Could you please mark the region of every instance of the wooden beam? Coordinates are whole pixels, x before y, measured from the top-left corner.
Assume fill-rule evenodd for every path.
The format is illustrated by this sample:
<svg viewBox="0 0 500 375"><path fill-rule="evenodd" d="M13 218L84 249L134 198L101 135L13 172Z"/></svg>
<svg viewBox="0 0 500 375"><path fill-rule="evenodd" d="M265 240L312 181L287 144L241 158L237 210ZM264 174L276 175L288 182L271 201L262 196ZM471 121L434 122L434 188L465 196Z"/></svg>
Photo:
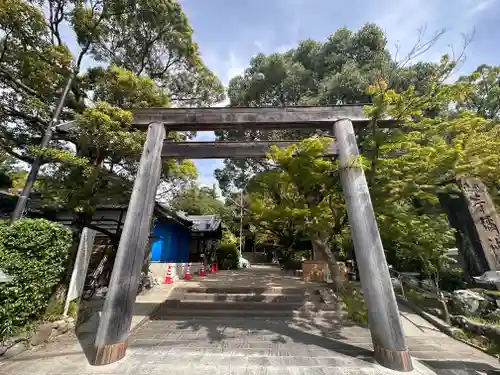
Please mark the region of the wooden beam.
<svg viewBox="0 0 500 375"><path fill-rule="evenodd" d="M294 140L288 141L263 141L241 142L165 142L163 148L162 157L181 159L214 159L237 158L264 158L269 151L271 146L274 145L278 147L285 148L301 142ZM334 142L325 152L325 156L335 156L337 151Z"/></svg>
<svg viewBox="0 0 500 375"><path fill-rule="evenodd" d="M155 196L161 173L161 153L163 141L165 137L165 130L163 124L151 124L148 128L147 136L133 188L114 264L108 291L102 312L95 341L95 365L103 365L112 363L117 361L125 356L135 300L138 288L145 251L147 245L155 202Z"/></svg>
<svg viewBox="0 0 500 375"><path fill-rule="evenodd" d="M142 108L132 109L134 126L140 128L147 127L151 122L163 123L169 131L197 131L232 129L280 129L300 129L304 128L323 129L331 129L331 124L337 120L347 118L357 124L366 124L369 120L364 111L364 105L338 105L340 106L317 107L313 106L291 107L232 107L210 108Z"/></svg>
<svg viewBox="0 0 500 375"><path fill-rule="evenodd" d="M368 320L374 347L375 360L382 365L396 371L411 371L413 368L405 337L384 251L379 232L364 171L357 163L353 163L359 156L359 152L352 123L348 120L341 120L334 124L334 131L339 155L340 171L340 179L346 203L350 230L352 238L361 281L361 286L368 312Z"/></svg>

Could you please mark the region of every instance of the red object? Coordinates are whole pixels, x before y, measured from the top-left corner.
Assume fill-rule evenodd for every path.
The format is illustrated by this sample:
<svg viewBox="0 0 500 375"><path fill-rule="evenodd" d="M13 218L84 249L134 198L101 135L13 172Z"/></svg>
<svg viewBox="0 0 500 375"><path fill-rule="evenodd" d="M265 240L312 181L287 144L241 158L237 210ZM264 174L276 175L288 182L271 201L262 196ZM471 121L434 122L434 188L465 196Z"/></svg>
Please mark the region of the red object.
<svg viewBox="0 0 500 375"><path fill-rule="evenodd" d="M211 272L214 273L215 271L215 264L212 263L211 268Z"/></svg>
<svg viewBox="0 0 500 375"><path fill-rule="evenodd" d="M215 266L216 272L220 271L219 270L219 266L217 262Z"/></svg>
<svg viewBox="0 0 500 375"><path fill-rule="evenodd" d="M188 263L187 266L186 270L185 279L187 280L191 278L190 271L190 269L191 263Z"/></svg>
<svg viewBox="0 0 500 375"><path fill-rule="evenodd" d="M164 284L168 284L172 283L172 268L171 264L168 264L167 273L164 280Z"/></svg>
<svg viewBox="0 0 500 375"><path fill-rule="evenodd" d="M199 275L201 276L205 276L205 268L204 263L202 263L200 273Z"/></svg>

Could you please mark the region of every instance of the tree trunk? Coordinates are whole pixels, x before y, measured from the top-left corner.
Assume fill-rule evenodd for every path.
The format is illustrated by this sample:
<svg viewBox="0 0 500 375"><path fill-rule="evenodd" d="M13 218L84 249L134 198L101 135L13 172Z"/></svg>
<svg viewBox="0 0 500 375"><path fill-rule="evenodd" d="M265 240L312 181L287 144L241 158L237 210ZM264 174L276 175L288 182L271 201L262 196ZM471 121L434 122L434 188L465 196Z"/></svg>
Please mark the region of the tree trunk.
<svg viewBox="0 0 500 375"><path fill-rule="evenodd" d="M311 237L311 241L313 249L313 259L318 261L322 261L326 262L331 275L333 280L333 285L334 289L338 292L342 292L345 290L344 281L345 281L344 277L341 273L336 263L336 260L329 246L328 241L324 238L318 233L314 233Z"/></svg>

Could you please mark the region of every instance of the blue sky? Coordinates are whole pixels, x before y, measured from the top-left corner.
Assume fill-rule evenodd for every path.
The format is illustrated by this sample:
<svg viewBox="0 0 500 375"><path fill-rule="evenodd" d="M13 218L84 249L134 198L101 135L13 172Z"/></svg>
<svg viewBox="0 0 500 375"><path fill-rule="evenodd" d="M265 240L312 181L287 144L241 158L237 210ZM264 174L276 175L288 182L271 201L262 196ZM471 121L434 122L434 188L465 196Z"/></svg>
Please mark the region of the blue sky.
<svg viewBox="0 0 500 375"><path fill-rule="evenodd" d="M354 30L369 22L376 23L385 30L391 51L397 43L402 54L414 45L420 27L425 26L429 37L434 31L446 29L448 33L422 58L430 60L438 59L442 54L451 52L451 45L457 52L461 47L463 33L469 33L475 30L474 38L467 51L467 59L460 73L470 73L478 64L500 65L500 51L497 47L500 39L500 25L497 18L500 13L500 0L352 0L348 1L320 0L179 0L194 30L194 39L199 45L204 61L226 85L230 78L242 72L253 55L260 52L267 54L284 51L297 45L298 41L308 38L323 41L338 28L345 26ZM197 160L196 164L200 174L199 180L201 184L211 185L216 182L213 176L214 169L223 165L221 160ZM197 139L208 140L213 139L213 133L200 133Z"/></svg>

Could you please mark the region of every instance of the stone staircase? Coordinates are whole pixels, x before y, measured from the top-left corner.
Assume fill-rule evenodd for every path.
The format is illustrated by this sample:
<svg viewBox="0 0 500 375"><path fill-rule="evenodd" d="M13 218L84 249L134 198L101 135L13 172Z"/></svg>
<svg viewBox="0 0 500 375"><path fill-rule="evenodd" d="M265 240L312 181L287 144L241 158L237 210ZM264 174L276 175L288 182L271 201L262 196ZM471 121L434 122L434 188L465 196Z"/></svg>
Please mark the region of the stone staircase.
<svg viewBox="0 0 500 375"><path fill-rule="evenodd" d="M321 291L317 288L283 287L231 287L180 286L171 291L169 298L151 315L153 320L173 319L183 317L229 316L238 317L266 317L275 316L293 318L299 316L323 316L334 311L336 307L331 303L326 303Z"/></svg>

